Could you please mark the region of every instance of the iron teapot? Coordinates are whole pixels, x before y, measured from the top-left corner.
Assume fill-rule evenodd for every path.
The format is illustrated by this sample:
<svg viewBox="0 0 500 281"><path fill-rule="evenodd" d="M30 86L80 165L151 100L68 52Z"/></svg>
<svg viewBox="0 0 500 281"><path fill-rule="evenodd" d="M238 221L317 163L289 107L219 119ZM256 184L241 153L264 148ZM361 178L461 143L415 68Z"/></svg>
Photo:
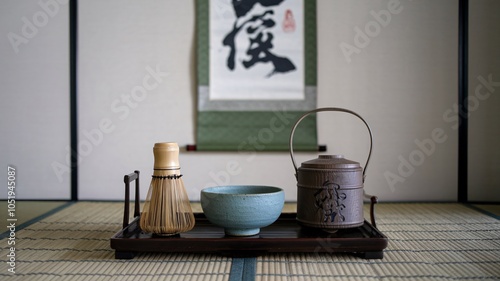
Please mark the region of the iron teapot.
<svg viewBox="0 0 500 281"><path fill-rule="evenodd" d="M373 139L371 130L367 122L358 114L350 110L339 108L329 107L316 109L306 113L297 120L292 129L289 142L290 155L296 173L297 187L297 221L304 226L323 229L328 232L335 232L340 229L358 227L364 224L363 209L364 192L363 187L366 171L372 152ZM294 133L299 123L310 114L325 111L335 111L349 113L361 119L368 129L370 141L368 157L364 169L356 162L345 158L341 155L321 155L317 158L302 163L300 168L297 168L293 151L293 141ZM372 221L374 224L373 211L373 196L372 199Z"/></svg>

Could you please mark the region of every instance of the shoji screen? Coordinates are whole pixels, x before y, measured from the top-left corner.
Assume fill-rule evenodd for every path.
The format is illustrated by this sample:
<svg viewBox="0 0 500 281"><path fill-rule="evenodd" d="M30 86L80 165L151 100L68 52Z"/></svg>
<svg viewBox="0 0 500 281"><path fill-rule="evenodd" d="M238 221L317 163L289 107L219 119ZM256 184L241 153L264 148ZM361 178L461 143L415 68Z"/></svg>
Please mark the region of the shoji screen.
<svg viewBox="0 0 500 281"><path fill-rule="evenodd" d="M0 116L0 159L1 163L0 182L7 183L7 165L16 166L16 199L70 199L69 149L70 137L69 105L69 9L66 1L29 1L0 1L0 83L1 87ZM3 187L0 191L0 198L7 198L7 189Z"/></svg>
<svg viewBox="0 0 500 281"><path fill-rule="evenodd" d="M124 200L123 176L137 169L141 171L142 187L142 194L145 198L153 166L153 158L152 149L155 142L168 141L175 141L182 145L193 142L193 116L192 116L194 92L190 78L194 74L192 41L194 37L194 1L124 1L120 0L106 1L91 1L79 1L79 65L78 69L79 141L84 149L79 169L79 198L84 199L109 199ZM187 176L185 168L191 166L182 155L181 162L186 179L193 179L194 175Z"/></svg>
<svg viewBox="0 0 500 281"><path fill-rule="evenodd" d="M458 81L458 0L431 1L361 1L317 0L318 83L318 107L334 106L347 108L362 114L372 127L375 139L373 155L365 185L366 191L386 201L456 201L457 187L457 134L446 114L457 103ZM79 1L79 139L88 146L80 165L79 190L81 199L123 199L123 175L137 169L142 172L143 196L147 190L153 163L152 146L157 141L177 141L182 146L195 143L196 98L195 11L194 1ZM187 189L191 200L199 200L199 190L208 185L239 184L264 184L284 187L287 201L296 200L296 185L293 169L288 152L230 152L218 153L181 151L180 159ZM348 158L364 163L368 145L366 130L356 119L334 113L318 114L318 135L320 144L327 144L329 154L343 154ZM317 153L298 153L298 163L317 157ZM220 13L233 12L230 5L220 7Z"/></svg>
<svg viewBox="0 0 500 281"><path fill-rule="evenodd" d="M365 185L366 192L378 195L381 200L432 201L456 201L457 189L457 132L446 116L447 110L452 110L457 101L458 89L458 0L432 1L338 1L318 1L318 18L319 72L318 81L320 106L337 106L349 108L364 116L372 128L375 140L373 158L368 169ZM368 138L364 128L355 118L326 114L319 117L319 142L329 144L329 152L345 154L350 159L362 161L366 158Z"/></svg>
<svg viewBox="0 0 500 281"><path fill-rule="evenodd" d="M483 0L479 1L470 1L469 24L469 103L469 154L468 179L469 201L500 201L500 179L499 175L500 169L500 96L500 17L500 2L493 0Z"/></svg>

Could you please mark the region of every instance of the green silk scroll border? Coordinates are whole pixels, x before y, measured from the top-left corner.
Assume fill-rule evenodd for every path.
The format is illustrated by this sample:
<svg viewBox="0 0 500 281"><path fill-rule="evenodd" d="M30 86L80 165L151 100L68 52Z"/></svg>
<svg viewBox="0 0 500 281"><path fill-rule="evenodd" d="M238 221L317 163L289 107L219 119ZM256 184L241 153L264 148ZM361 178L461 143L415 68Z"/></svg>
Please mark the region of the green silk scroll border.
<svg viewBox="0 0 500 281"><path fill-rule="evenodd" d="M296 120L307 111L231 111L227 111L208 111L198 110L196 131L197 151L289 151L289 140L291 129ZM197 72L198 86L209 86L209 0L196 0L196 19ZM316 7L316 0L304 0L304 15L305 25L304 30L305 74L305 86L317 86L317 80ZM318 149L317 140L316 115L311 115L304 119L295 133L294 140L294 149L298 151L313 151Z"/></svg>
<svg viewBox="0 0 500 281"><path fill-rule="evenodd" d="M196 12L197 16L196 20L197 58L197 73L198 85L208 86L209 82L209 0L196 0Z"/></svg>
<svg viewBox="0 0 500 281"><path fill-rule="evenodd" d="M197 150L208 151L289 151L289 140L291 128L304 112L292 112L286 111L266 112L244 111L211 111L203 112L198 112L198 135L203 135L203 142L197 142ZM316 120L315 116L307 116L300 124L294 135L294 150L299 151L314 151L318 149L316 142L317 135L316 126Z"/></svg>
<svg viewBox="0 0 500 281"><path fill-rule="evenodd" d="M305 23L304 30L304 40L305 44L304 48L305 56L305 86L317 86L317 37L316 4L316 0L304 0L304 19Z"/></svg>

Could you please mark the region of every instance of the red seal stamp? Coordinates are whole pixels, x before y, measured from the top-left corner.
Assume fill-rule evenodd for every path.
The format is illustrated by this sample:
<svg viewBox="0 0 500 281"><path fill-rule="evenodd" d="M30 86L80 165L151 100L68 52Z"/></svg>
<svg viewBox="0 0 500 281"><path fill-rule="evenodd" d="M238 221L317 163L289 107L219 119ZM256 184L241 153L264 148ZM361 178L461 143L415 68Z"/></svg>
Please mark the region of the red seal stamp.
<svg viewBox="0 0 500 281"><path fill-rule="evenodd" d="M285 32L294 32L296 27L296 26L292 11L289 9L287 9L285 13L284 18L282 25L284 33Z"/></svg>

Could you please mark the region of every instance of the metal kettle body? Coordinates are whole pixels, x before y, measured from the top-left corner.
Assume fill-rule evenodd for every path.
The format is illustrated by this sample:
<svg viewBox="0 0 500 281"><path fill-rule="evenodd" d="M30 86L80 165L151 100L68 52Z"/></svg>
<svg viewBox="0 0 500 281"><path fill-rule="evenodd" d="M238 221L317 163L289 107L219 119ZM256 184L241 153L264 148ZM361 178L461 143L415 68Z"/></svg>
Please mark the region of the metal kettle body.
<svg viewBox="0 0 500 281"><path fill-rule="evenodd" d="M365 174L370 158L372 150L372 135L370 127L362 117L353 111L341 108L320 108L306 113L295 123L290 136L290 155L296 172L297 186L297 221L304 226L323 229L330 232L334 232L340 229L357 227L363 225L364 221L363 211L364 185ZM318 158L303 162L298 169L293 154L293 138L296 127L304 118L310 114L324 111L338 111L353 114L362 120L368 129L370 138L370 146L368 158L364 170L358 162L346 159L341 155L320 155Z"/></svg>

